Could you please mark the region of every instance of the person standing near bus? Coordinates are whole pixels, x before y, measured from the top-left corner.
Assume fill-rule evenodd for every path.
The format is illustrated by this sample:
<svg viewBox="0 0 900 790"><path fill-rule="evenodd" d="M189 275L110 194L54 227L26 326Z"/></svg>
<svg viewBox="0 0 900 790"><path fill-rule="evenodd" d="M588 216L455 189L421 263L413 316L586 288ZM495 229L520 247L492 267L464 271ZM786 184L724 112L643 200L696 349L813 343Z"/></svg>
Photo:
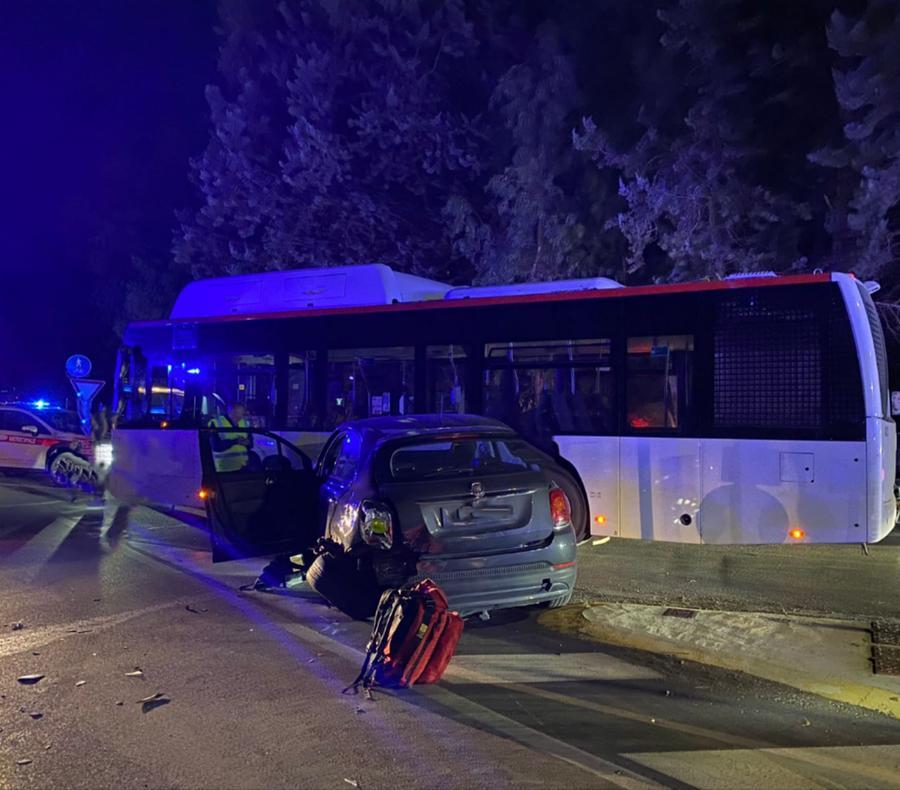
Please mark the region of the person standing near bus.
<svg viewBox="0 0 900 790"><path fill-rule="evenodd" d="M250 449L253 445L252 437L247 431L249 424L245 417L246 411L245 404L238 402L233 402L229 406L226 414L217 415L208 423L210 428L218 429L212 438L212 446L216 470L220 472L228 472L239 471L248 467L250 462Z"/></svg>

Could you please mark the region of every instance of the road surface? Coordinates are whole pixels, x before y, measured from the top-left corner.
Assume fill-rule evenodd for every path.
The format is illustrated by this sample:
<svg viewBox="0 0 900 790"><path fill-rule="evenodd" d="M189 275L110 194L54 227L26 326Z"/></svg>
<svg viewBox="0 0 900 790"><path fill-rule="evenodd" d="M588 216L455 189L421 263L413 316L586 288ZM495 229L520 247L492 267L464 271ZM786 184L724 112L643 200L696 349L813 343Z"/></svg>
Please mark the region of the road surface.
<svg viewBox="0 0 900 790"><path fill-rule="evenodd" d="M376 692L374 700L340 693L356 674L369 629L324 606L301 582L279 593L239 592L239 585L253 580L258 563L211 565L201 520L189 525L144 508L122 517L82 496L74 502L55 489L16 480L0 480L0 785L14 787L203 787L420 788L577 787L900 787L900 722L743 676L601 646L543 629L534 610L515 611L469 624L445 682L402 692ZM45 675L36 685L22 685L15 680L25 674ZM139 700L163 694L146 706Z"/></svg>

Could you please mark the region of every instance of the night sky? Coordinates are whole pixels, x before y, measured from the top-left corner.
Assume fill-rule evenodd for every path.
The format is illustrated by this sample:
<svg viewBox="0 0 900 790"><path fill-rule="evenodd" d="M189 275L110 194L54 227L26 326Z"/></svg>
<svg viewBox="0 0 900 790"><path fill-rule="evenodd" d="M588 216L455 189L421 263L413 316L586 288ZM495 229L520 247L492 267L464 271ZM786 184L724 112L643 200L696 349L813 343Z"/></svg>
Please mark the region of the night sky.
<svg viewBox="0 0 900 790"><path fill-rule="evenodd" d="M0 387L18 387L22 396L35 396L45 391L68 394L62 365L68 353L81 352L94 356L97 377L111 378L109 323L97 317L93 289L103 287L104 276L91 261L103 244L127 247L122 241L130 234L141 238L142 254L168 255L175 211L192 200L187 178L187 159L202 150L208 133L204 86L214 79L217 42L215 32L215 0L155 0L149 3L124 0L90 0L86 2L26 2L5 4L0 36L0 95L3 101L0 146L3 199L0 214L0 271L3 283L0 322Z"/></svg>

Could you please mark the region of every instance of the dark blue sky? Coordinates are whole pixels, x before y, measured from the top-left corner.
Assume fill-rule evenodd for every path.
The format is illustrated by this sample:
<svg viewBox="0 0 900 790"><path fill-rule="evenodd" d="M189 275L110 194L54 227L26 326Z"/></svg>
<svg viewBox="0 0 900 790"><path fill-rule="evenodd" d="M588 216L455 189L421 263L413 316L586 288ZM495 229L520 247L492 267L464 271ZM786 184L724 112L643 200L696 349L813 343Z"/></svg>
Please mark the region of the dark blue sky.
<svg viewBox="0 0 900 790"><path fill-rule="evenodd" d="M137 255L164 254L168 251L175 210L191 201L186 160L203 149L207 133L207 109L203 94L204 86L214 79L217 41L213 30L216 20L214 0L71 0L6 3L0 33L0 166L2 205L0 209L0 386L19 386L24 394L48 388L64 391L63 361L68 353L81 352L96 355L104 379L110 376L108 350L109 316L97 315L93 291L105 282L90 264L104 238L118 244L124 235L134 236Z"/></svg>

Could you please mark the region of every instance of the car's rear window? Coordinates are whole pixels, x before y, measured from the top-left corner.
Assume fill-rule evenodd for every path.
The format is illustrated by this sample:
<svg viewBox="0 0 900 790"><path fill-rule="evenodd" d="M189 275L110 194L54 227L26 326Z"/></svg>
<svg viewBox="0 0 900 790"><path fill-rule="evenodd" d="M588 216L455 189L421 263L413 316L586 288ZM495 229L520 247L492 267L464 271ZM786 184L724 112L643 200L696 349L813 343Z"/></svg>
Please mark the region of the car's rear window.
<svg viewBox="0 0 900 790"><path fill-rule="evenodd" d="M393 451L390 458L390 471L393 479L409 481L421 479L450 478L463 476L499 474L539 469L539 457L536 451L523 441L493 438L465 438L461 439L424 441L403 446Z"/></svg>

